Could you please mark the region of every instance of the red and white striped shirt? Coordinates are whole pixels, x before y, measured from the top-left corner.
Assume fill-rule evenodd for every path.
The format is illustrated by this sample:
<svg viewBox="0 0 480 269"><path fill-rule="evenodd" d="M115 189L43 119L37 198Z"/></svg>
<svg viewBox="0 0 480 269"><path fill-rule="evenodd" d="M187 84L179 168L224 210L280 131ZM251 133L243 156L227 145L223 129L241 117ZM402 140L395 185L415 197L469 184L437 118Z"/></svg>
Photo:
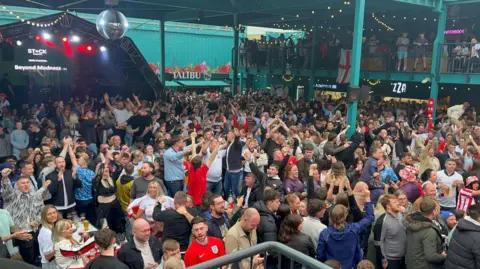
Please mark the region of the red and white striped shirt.
<svg viewBox="0 0 480 269"><path fill-rule="evenodd" d="M464 188L460 190L457 203L457 209L467 212L469 207L475 203L473 195L473 190L466 188Z"/></svg>

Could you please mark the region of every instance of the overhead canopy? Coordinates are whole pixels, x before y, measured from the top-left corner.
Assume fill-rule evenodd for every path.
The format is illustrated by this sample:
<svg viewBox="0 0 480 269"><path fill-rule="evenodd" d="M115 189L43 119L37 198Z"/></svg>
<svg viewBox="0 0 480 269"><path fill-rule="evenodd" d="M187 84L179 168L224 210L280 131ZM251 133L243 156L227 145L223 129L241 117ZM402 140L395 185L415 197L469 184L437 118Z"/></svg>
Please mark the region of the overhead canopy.
<svg viewBox="0 0 480 269"><path fill-rule="evenodd" d="M166 87L177 87L181 86L181 85L173 81L166 81L165 84Z"/></svg>
<svg viewBox="0 0 480 269"><path fill-rule="evenodd" d="M231 85L230 84L224 81L218 80L178 80L177 82L182 85L188 87L228 87Z"/></svg>
<svg viewBox="0 0 480 269"><path fill-rule="evenodd" d="M245 25L284 28L283 29L295 28L295 30L308 29L312 24L314 16L327 27L340 26L353 26L355 0L344 1L340 0L304 0L300 1L282 0L193 0L120 0L117 8L128 17L170 21L178 21L214 25L233 26L233 14L238 14L238 23ZM443 0L367 0L366 5L366 13L370 14L373 12L378 13L395 12L398 18L405 16L423 18L425 12L440 4ZM1 4L35 8L59 10L98 14L107 8L103 0L14 0L3 0ZM479 2L470 0L445 0L444 3L451 4ZM461 8L466 12L470 11L475 12L475 8Z"/></svg>
<svg viewBox="0 0 480 269"><path fill-rule="evenodd" d="M15 47L15 51L25 50L26 55L27 44L35 44L36 48L48 49L48 54L46 50L44 55L56 54L48 60L48 65L58 58L62 58L70 68L64 69L73 72L69 75L73 76L72 88L81 88L84 92L88 89L95 93L104 89L110 89L118 93L128 95L134 93L145 99L153 99L163 94L163 86L159 79L132 40L126 37L116 41L106 40L98 34L95 24L68 13L59 13L33 19L31 24L20 22L0 26L0 36L9 43L22 42L26 45ZM75 35L81 39L78 43L70 40L64 44L62 37L70 38ZM51 26L40 27L32 26L33 23ZM106 48L105 52L100 52L100 45ZM42 40L46 33L51 37ZM91 46L87 54L86 47ZM27 61L26 68L30 66ZM58 23L51 23L58 20ZM85 47L82 53L82 46ZM14 60L12 63L18 64ZM2 65L7 64L3 61ZM29 54L31 48L28 48Z"/></svg>

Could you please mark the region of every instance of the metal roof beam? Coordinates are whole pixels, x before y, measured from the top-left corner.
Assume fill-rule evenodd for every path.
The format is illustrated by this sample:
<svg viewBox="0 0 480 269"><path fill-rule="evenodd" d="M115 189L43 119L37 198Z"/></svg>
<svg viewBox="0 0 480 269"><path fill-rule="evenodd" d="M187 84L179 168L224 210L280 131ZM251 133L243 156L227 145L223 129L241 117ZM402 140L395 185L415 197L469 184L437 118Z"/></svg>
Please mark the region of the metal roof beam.
<svg viewBox="0 0 480 269"><path fill-rule="evenodd" d="M187 9L183 10L165 13L164 17L162 18L166 21L187 21L198 20L198 23L202 23L202 18L210 18L223 16L231 14L232 13L219 12L200 10L190 9Z"/></svg>
<svg viewBox="0 0 480 269"><path fill-rule="evenodd" d="M466 4L475 3L480 3L480 1L478 0L444 0L444 2L448 5Z"/></svg>
<svg viewBox="0 0 480 269"><path fill-rule="evenodd" d="M122 0L122 2L129 2L135 4L143 4L155 6L161 6L179 9L192 9L207 10L227 13L232 11L232 7L229 1L217 0L208 0L209 5L207 8L204 1L179 0L165 0L157 1L153 2L153 0Z"/></svg>
<svg viewBox="0 0 480 269"><path fill-rule="evenodd" d="M444 0L394 0L392 1L398 2L410 4L416 5L433 8L437 8L443 1Z"/></svg>

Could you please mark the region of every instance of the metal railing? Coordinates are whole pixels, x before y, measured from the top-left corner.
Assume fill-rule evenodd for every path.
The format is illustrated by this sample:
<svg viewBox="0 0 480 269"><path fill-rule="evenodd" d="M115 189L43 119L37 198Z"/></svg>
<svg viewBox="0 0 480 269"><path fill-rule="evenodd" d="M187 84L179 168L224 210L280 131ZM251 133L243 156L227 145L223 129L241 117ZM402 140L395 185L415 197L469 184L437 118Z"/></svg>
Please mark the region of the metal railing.
<svg viewBox="0 0 480 269"><path fill-rule="evenodd" d="M311 65L310 61L314 61L313 67L317 70L323 69L330 70L337 70L340 58L340 48L329 48L322 54L320 46L314 46L316 53L315 58L311 60L311 47L306 48L302 48L300 53L298 48L285 45L267 43L269 44L264 43L254 48L246 48L240 51L240 58L239 65L248 68L259 68L266 67L273 69L291 70L293 71L310 69ZM422 48L412 44L406 45L406 52L402 53L398 53L399 49L396 44L380 44L373 46L364 43L362 50L362 58L361 71L408 72L430 72L430 68L433 54L433 47L430 43ZM426 67L424 70L423 59L424 55L426 58ZM406 66L403 59L400 61L406 54L407 62ZM414 71L415 58L419 58L415 69ZM399 69L398 67L399 60L401 64Z"/></svg>
<svg viewBox="0 0 480 269"><path fill-rule="evenodd" d="M466 42L464 43L452 43L440 44L439 48L442 53L440 59L440 67L438 71L440 73L450 73L473 74L480 74L480 45L476 46Z"/></svg>
<svg viewBox="0 0 480 269"><path fill-rule="evenodd" d="M221 268L222 266L239 263L243 259L249 258L253 259L254 255L262 254L266 257L275 253L276 255L275 259L279 259L275 268L288 268L293 269L295 263L301 264L304 269L331 269L330 267L309 256L306 255L283 244L276 242L266 242L248 248L240 250L224 256L190 267L188 269L210 269ZM281 257L284 256L288 258L290 263L288 267L282 266L282 262L286 261ZM264 269L271 268L267 266L267 257L264 260ZM245 268L234 266L231 267L233 268L252 269L250 268Z"/></svg>

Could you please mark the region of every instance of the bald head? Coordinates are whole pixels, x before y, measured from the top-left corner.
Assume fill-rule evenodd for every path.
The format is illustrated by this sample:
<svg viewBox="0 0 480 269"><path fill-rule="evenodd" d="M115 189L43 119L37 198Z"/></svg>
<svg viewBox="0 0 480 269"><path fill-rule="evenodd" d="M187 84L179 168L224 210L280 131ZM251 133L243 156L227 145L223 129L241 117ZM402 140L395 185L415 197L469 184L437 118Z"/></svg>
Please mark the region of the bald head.
<svg viewBox="0 0 480 269"><path fill-rule="evenodd" d="M428 182L423 185L424 196L429 197L435 197L436 195L436 189L433 183L429 182Z"/></svg>
<svg viewBox="0 0 480 269"><path fill-rule="evenodd" d="M140 242L147 242L150 236L150 224L144 219L142 218L138 218L140 219L135 220L133 224L132 231L135 239Z"/></svg>
<svg viewBox="0 0 480 269"><path fill-rule="evenodd" d="M250 232L256 229L260 222L260 216L257 210L253 208L247 208L244 212L241 219L241 225L242 229L246 232Z"/></svg>

